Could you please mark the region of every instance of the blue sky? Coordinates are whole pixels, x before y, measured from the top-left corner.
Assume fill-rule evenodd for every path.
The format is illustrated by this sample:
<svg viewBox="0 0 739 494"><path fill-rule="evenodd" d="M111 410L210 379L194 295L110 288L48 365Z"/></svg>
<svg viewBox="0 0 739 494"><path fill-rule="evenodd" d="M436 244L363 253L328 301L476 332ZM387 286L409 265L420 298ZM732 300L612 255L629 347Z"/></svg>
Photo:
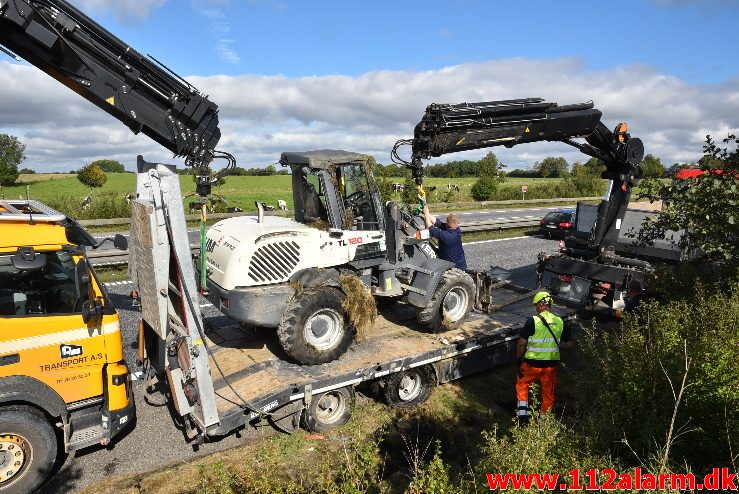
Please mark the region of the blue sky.
<svg viewBox="0 0 739 494"><path fill-rule="evenodd" d="M140 53L150 53L207 93L221 107L222 148L235 154L243 167L274 162L283 150L342 148L371 153L385 163L394 140L409 136L427 104L434 102L484 101L517 97L542 97L564 104L594 100L608 126L626 119L649 151L667 163L697 160L706 133L721 137L739 129L739 0L662 0L611 2L587 1L382 1L362 2L227 0L84 0L73 2ZM28 146L28 165L45 170L74 168L101 157L118 159L131 167L140 151L150 158L171 161L171 157L143 137L131 135L115 121L35 69L0 55L0 122L0 131L17 134ZM574 150L551 142L506 150L493 149L509 167L527 167L549 155L564 155L571 162L581 157ZM59 129L60 110L48 107L59 103L79 118ZM472 152L440 159L476 158L485 152ZM25 101L28 110L21 112L16 106Z"/></svg>
<svg viewBox="0 0 739 494"><path fill-rule="evenodd" d="M252 74L298 76L334 74L356 75L377 70L429 70L462 63L514 57L540 58L579 57L586 68L594 70L629 64L645 64L692 82L716 82L739 75L736 62L739 43L739 2L702 0L690 1L629 1L616 3L592 1L493 1L473 0L433 1L257 1L199 2L168 1L141 21L130 13L93 8L91 12L98 13L98 20L124 40L179 68L180 72L196 75L223 74L227 75Z"/></svg>

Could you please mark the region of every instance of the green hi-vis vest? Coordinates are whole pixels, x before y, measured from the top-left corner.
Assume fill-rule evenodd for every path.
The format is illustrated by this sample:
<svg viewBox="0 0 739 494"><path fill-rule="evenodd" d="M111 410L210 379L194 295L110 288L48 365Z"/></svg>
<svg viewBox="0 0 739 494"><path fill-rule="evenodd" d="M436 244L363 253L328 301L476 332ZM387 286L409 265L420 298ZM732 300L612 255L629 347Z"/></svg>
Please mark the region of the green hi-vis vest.
<svg viewBox="0 0 739 494"><path fill-rule="evenodd" d="M561 341L561 337L564 329L564 324L561 318L549 312L543 312L533 317L535 325L535 331L533 335L529 337L524 358L531 360L560 360L560 352L552 333L556 336L557 341ZM540 319L539 315L545 319L551 329L551 333Z"/></svg>

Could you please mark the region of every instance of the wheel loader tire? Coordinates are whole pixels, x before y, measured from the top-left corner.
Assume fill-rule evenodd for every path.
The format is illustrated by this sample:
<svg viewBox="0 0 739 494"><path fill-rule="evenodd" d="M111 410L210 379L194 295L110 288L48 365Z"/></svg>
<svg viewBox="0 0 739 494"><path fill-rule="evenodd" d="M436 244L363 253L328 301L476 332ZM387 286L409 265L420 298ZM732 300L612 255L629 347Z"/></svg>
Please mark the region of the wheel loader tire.
<svg viewBox="0 0 739 494"><path fill-rule="evenodd" d="M335 360L347 350L352 343L354 330L341 306L346 296L341 291L332 287L320 286L305 290L289 303L277 330L280 343L284 351L298 363L306 365L321 364Z"/></svg>
<svg viewBox="0 0 739 494"><path fill-rule="evenodd" d="M438 333L457 328L463 323L473 306L475 294L475 283L468 274L461 270L454 268L448 270L444 273L428 306L424 308L417 308L417 321L425 328L433 332Z"/></svg>
<svg viewBox="0 0 739 494"><path fill-rule="evenodd" d="M433 370L429 365L425 365L389 375L385 380L383 393L385 400L390 406L398 408L413 408L425 402L430 395L431 391L436 383L436 378Z"/></svg>
<svg viewBox="0 0 739 494"><path fill-rule="evenodd" d="M310 405L304 410L302 420L303 427L312 432L321 433L329 430L344 424L350 419L355 400L355 393L353 387L349 386L314 395L312 398Z"/></svg>
<svg viewBox="0 0 739 494"><path fill-rule="evenodd" d="M57 439L54 431L50 423L42 413L31 407L19 406L15 406L0 410L0 474L2 478L0 485L0 494L35 492L46 479L54 466L57 454Z"/></svg>

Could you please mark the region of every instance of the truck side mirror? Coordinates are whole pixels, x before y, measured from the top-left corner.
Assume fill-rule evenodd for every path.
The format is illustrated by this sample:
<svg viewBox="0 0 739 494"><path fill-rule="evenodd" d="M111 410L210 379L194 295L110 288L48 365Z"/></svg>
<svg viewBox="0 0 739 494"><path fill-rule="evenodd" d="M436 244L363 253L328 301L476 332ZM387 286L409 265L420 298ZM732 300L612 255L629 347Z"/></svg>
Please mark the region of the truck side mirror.
<svg viewBox="0 0 739 494"><path fill-rule="evenodd" d="M86 259L79 259L75 266L75 285L78 299L84 299L85 295L89 296L90 284L91 280L90 275L89 266Z"/></svg>
<svg viewBox="0 0 739 494"><path fill-rule="evenodd" d="M103 314L103 305L101 301L95 298L92 288L90 270L89 264L86 259L80 259L75 266L75 283L78 299L83 300L82 307L82 317L85 324L92 320L99 320Z"/></svg>
<svg viewBox="0 0 739 494"><path fill-rule="evenodd" d="M121 250L123 251L128 250L128 240L125 236L120 234L116 234L113 240L113 244L116 249Z"/></svg>
<svg viewBox="0 0 739 494"><path fill-rule="evenodd" d="M85 324L86 324L91 320L98 320L102 317L103 313L103 306L100 300L89 300L84 301L82 305L82 317Z"/></svg>

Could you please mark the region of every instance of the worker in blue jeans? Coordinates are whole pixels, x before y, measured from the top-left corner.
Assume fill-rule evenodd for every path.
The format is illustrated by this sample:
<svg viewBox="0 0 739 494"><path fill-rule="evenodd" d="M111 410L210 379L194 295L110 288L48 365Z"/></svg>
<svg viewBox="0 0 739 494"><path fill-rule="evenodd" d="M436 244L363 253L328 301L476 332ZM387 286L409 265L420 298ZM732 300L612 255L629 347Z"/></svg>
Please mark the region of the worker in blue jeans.
<svg viewBox="0 0 739 494"><path fill-rule="evenodd" d="M438 240L438 250L440 258L454 263L457 269L466 270L467 267L465 255L462 244L461 232L457 215L453 213L449 214L445 223L441 221L435 216L430 213L428 205L424 205L423 210L424 222L429 231L430 235Z"/></svg>

